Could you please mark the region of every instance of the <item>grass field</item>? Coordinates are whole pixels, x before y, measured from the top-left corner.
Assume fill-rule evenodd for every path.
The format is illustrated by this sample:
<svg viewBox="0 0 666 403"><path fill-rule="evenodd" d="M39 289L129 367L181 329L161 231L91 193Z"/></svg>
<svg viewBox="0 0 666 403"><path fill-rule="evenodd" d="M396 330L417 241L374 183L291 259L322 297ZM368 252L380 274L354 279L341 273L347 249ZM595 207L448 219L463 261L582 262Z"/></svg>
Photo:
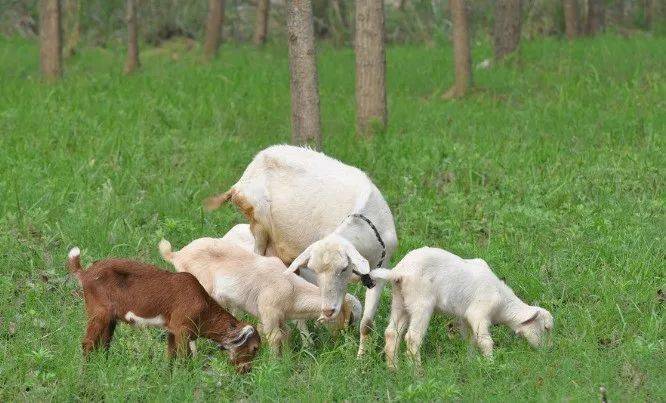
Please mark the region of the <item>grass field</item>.
<svg viewBox="0 0 666 403"><path fill-rule="evenodd" d="M366 171L382 190L394 213L400 243L393 265L409 250L426 245L442 247L465 257L484 257L523 299L550 310L555 316L554 346L546 351L535 351L505 328L495 328L496 355L492 363L469 351L446 316L433 320L422 351L423 375L403 361L397 373L386 372L381 351L389 307L388 289L379 310L373 350L364 359L356 360L357 329L334 339L325 329L317 329L315 348L303 349L295 336L291 351L277 361L264 350L250 376L238 376L209 342L198 341L200 355L193 360L172 365L164 358L166 341L160 331L119 327L108 357L98 353L84 364L79 346L85 323L82 301L63 264L71 246L82 247L84 264L108 256L132 257L163 265L155 246L163 236L179 247L198 237L220 235L243 218L230 206L204 215L201 200L233 184L258 149L290 139L287 51L280 47L258 50L226 44L213 65L201 64L198 54L181 54L175 62L169 49L145 49L141 73L131 77L121 76L123 50L86 49L67 62L65 79L54 87L39 83L37 46L20 40L0 40L0 400L175 400L280 399L317 401L382 399L415 400L423 399L581 401L598 399L598 387L604 385L611 400L666 400L666 343L664 338L665 246L666 39L662 38L605 36L569 44L553 39L524 43L520 55L493 69L475 71L476 90L466 99L449 103L438 98L451 82L450 47L400 47L388 49L390 128L366 143L354 138L353 51L322 48L319 57L325 152ZM491 55L489 47L478 43L473 56L478 61Z"/></svg>

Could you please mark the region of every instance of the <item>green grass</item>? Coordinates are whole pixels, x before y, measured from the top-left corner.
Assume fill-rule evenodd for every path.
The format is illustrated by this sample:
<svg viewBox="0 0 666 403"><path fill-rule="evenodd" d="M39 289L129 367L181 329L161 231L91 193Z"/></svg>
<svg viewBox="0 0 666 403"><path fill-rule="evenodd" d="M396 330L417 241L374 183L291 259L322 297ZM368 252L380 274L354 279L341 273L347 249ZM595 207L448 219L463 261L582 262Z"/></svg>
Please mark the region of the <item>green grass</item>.
<svg viewBox="0 0 666 403"><path fill-rule="evenodd" d="M662 400L666 398L664 322L665 260L665 235L666 45L665 38L607 36L569 44L553 39L524 43L520 55L493 69L475 71L476 90L464 100L448 102L438 98L451 82L450 48L397 47L388 50L390 128L370 141L359 141L354 137L353 51L323 48L319 58L325 152L366 171L382 190L394 213L400 243L393 265L409 250L426 245L439 246L465 257L483 257L525 301L548 308L555 316L554 346L548 351L535 351L504 327L493 329L497 353L492 363L469 351L446 317L438 316L431 324L422 352L424 367L422 376L405 361L396 374L386 371L381 352L390 296L386 290L379 310L373 350L364 359L356 360L357 329L335 339L325 330L317 329L314 349L302 349L296 336L286 357L273 360L264 348L251 375L239 377L210 343L198 341L201 354L192 361L170 365L164 358L166 343L159 331L119 327L108 357L98 354L84 364L79 345L86 321L77 284L67 276L64 262L69 247L81 246L85 263L108 256L133 257L166 266L158 256L156 244L163 235L177 246L203 236L220 235L243 218L231 207L204 215L201 200L232 185L255 153L267 145L288 141L290 129L288 70L285 48L259 50L225 45L215 64L201 64L198 54L184 54L175 62L168 51L146 49L141 72L128 78L121 75L123 50L86 49L67 62L64 81L51 87L39 82L37 46L20 40L0 39L0 400L178 400L281 399L322 401L379 399L550 400L597 400L599 386L605 385L612 400ZM473 50L477 62L492 54L481 44Z"/></svg>

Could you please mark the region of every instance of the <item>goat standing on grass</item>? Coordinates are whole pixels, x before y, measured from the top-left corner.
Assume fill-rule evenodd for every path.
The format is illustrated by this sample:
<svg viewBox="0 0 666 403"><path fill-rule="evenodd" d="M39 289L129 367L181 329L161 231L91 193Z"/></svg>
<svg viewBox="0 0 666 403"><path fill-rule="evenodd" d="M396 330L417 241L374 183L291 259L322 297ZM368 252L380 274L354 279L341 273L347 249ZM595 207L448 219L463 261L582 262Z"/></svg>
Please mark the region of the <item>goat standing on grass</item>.
<svg viewBox="0 0 666 403"><path fill-rule="evenodd" d="M387 364L390 368L395 368L395 360L402 335L406 331L405 339L409 354L420 364L420 348L434 309L460 317L461 334L466 339L470 331L473 340L485 356L492 357L493 343L489 330L492 324L506 324L535 347L542 345L544 337L553 329L553 318L548 311L540 307L527 305L517 297L511 289L493 273L487 263L481 259L463 259L442 249L425 247L409 252L391 271L379 269L371 272L372 277L393 281L391 317L385 332L385 349Z"/></svg>
<svg viewBox="0 0 666 403"><path fill-rule="evenodd" d="M171 357L191 354L191 344L198 336L210 339L229 352L230 359L238 372L244 373L251 369L251 362L260 347L260 337L252 325L238 321L209 296L195 277L188 273L172 273L144 263L123 259L110 259L95 261L86 271L81 266L79 248L73 248L68 255L68 267L82 285L88 321L86 333L82 343L84 355L88 355L95 348L109 348L117 321L140 326L156 326L165 328L168 332L168 353Z"/></svg>
<svg viewBox="0 0 666 403"><path fill-rule="evenodd" d="M287 320L316 319L331 323L338 329L345 327L360 315L361 307L360 303L354 296L347 294L341 309L341 314L333 318L322 316L320 310L322 302L318 287L292 273L284 273L286 267L278 258L261 256L239 246L234 241L212 238L199 238L176 252L172 251L170 242L162 240L159 245L160 252L164 259L173 264L177 271L191 273L200 281L206 291L221 305L231 308L238 308L259 318L261 322L260 330L265 336L273 352L279 353L289 334L286 324Z"/></svg>
<svg viewBox="0 0 666 403"><path fill-rule="evenodd" d="M250 229L255 240L254 249L259 255L276 256L291 269L321 287L321 315L331 319L340 313L348 283L361 279L366 288L364 312L360 327L359 355L363 354L384 284L380 279L375 286L369 275L371 268L386 267L397 245L397 238L392 213L381 193L364 172L314 150L286 145L275 145L259 152L245 170L241 178L227 192L208 199L206 204L209 210L217 208L226 201L234 203L249 221Z"/></svg>

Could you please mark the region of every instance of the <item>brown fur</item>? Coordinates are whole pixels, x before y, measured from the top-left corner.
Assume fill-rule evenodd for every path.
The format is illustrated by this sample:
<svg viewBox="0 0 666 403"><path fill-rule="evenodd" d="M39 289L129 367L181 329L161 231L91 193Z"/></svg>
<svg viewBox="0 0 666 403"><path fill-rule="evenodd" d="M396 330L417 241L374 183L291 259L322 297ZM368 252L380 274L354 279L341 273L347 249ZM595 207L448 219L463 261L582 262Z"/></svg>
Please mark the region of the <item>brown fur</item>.
<svg viewBox="0 0 666 403"><path fill-rule="evenodd" d="M117 321L129 323L126 319L126 314L130 311L142 318L153 318L161 315L165 322L164 327L168 332L168 352L171 357L191 354L188 343L198 337L211 339L229 351L231 361L239 372L247 372L251 367L251 361L260 347L260 339L256 329L242 342L242 331L247 324L237 320L210 297L195 277L188 273L174 273L162 270L152 265L124 259L108 259L95 262L86 271L81 267L80 258L77 254L69 259L68 264L70 269L77 277L82 285L88 320L87 330L82 344L85 356L98 346L108 350Z"/></svg>

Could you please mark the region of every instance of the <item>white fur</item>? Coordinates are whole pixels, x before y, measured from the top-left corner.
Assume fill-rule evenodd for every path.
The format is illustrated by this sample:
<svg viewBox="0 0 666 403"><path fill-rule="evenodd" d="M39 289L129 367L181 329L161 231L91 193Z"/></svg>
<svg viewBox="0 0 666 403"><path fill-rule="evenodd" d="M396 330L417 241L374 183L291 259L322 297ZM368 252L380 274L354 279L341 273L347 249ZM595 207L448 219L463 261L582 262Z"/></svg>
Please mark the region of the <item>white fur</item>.
<svg viewBox="0 0 666 403"><path fill-rule="evenodd" d="M194 241L176 253L166 248L166 242L160 242L160 252L165 259L173 264L177 271L185 271L194 275L213 298L222 305L237 307L259 318L264 333L272 349L279 351L288 336L285 324L286 320L305 319L317 319L321 313L322 300L318 287L292 273L284 274L286 267L278 258L261 256L237 246L234 242L222 239L202 238ZM343 327L360 304L355 297L347 294L344 313L335 318L338 327Z"/></svg>
<svg viewBox="0 0 666 403"><path fill-rule="evenodd" d="M385 266L398 245L392 213L380 192L364 172L314 150L286 145L276 145L261 151L248 166L240 179L229 191L233 201L248 215L250 210L242 206L251 206L250 228L255 240L254 251L262 255L278 257L294 271L305 266L315 272L324 302L321 310L339 312L349 281L359 279L351 273L353 269L364 275L376 267L381 258L382 249L371 227L366 222L349 216L356 213L363 214L375 225L386 247ZM384 282L380 281L375 287L367 291L363 316L359 354L363 353L368 331L376 311Z"/></svg>
<svg viewBox="0 0 666 403"><path fill-rule="evenodd" d="M74 247L69 251L68 256L70 259L80 256L81 251L80 250L78 247Z"/></svg>
<svg viewBox="0 0 666 403"><path fill-rule="evenodd" d="M165 325L165 321L163 316L161 315L151 318L144 318L137 315L131 311L128 311L125 316L125 320L137 326L144 327L148 326L152 326L161 327Z"/></svg>
<svg viewBox="0 0 666 403"><path fill-rule="evenodd" d="M492 324L505 324L524 337L535 347L541 345L543 336L552 330L553 318L549 312L539 307L527 305L518 298L509 287L496 276L483 259L464 259L444 250L426 247L409 252L393 270L377 270L370 273L373 277L393 281L391 318L385 333L386 344L385 349L388 366L395 367L395 359L402 334L406 331L405 339L410 354L419 362L419 349L434 310L457 316L461 319L461 331L464 337L471 331L473 340L486 356L492 356L493 344L489 329Z"/></svg>
<svg viewBox="0 0 666 403"><path fill-rule="evenodd" d="M250 224L237 224L228 231L221 239L226 241L233 242L237 245L240 246L249 251L254 251L255 240L250 229Z"/></svg>

